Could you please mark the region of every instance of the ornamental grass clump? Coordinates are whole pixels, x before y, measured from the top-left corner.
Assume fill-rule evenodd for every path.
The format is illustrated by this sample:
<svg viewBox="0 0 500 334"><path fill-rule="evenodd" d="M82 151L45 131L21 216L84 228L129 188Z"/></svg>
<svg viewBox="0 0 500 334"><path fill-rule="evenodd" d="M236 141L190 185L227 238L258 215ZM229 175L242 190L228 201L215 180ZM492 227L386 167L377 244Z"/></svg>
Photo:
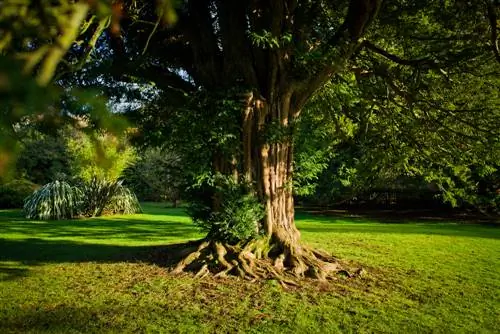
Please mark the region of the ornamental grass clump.
<svg viewBox="0 0 500 334"><path fill-rule="evenodd" d="M90 182L83 183L79 187L71 185L63 181L55 181L45 185L27 198L24 205L25 214L27 219L46 220L55 220L73 218L80 216L87 217L93 217L100 216L104 214L130 214L143 212L136 196L131 190L123 186L120 182L103 180L94 177Z"/></svg>
<svg viewBox="0 0 500 334"><path fill-rule="evenodd" d="M56 220L76 217L79 215L82 205L83 195L81 190L63 181L55 181L45 185L26 198L24 205L24 211L27 218L41 220Z"/></svg>
<svg viewBox="0 0 500 334"><path fill-rule="evenodd" d="M120 183L118 185L115 189L115 193L105 207L104 213L109 214L128 214L141 213L142 209L136 196L134 192Z"/></svg>
<svg viewBox="0 0 500 334"><path fill-rule="evenodd" d="M132 191L122 185L121 181L110 181L94 177L88 182L84 183L81 187L84 196L83 207L83 211L86 216L100 216L103 214L128 214L139 213L141 212L141 208L136 196Z"/></svg>

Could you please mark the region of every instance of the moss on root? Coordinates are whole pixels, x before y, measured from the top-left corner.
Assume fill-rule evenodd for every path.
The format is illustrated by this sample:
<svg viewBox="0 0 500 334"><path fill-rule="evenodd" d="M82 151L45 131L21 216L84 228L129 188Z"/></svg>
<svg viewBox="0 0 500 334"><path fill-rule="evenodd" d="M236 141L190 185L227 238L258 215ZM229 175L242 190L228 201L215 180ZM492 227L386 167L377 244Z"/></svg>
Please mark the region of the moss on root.
<svg viewBox="0 0 500 334"><path fill-rule="evenodd" d="M324 252L301 245L285 245L272 241L268 238L260 238L248 242L232 245L218 241L204 239L187 251L187 256L183 257L172 270L172 274L180 274L186 272L194 272L196 277L204 277L211 275L218 277L236 276L249 280L275 279L286 285L299 285L301 279L310 278L323 281L336 278L339 274L349 277L355 277L357 274L352 274L340 263L338 259Z"/></svg>

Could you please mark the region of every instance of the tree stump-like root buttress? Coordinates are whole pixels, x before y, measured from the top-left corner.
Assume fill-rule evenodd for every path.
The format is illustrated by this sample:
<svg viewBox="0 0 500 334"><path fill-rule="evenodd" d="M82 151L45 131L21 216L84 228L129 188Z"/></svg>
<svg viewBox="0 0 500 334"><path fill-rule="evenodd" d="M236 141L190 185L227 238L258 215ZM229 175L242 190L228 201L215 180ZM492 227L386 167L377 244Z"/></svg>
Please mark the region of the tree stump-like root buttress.
<svg viewBox="0 0 500 334"><path fill-rule="evenodd" d="M272 241L271 238L261 238L235 245L231 245L215 240L203 240L173 268L172 273L177 274L185 272L196 272L195 277L203 277L212 274L216 277L237 276L248 280L271 279L276 279L285 284L297 285L297 280L307 278L322 280L332 279L340 272L348 276L352 276L342 267L336 258L324 252L301 245L288 245Z"/></svg>

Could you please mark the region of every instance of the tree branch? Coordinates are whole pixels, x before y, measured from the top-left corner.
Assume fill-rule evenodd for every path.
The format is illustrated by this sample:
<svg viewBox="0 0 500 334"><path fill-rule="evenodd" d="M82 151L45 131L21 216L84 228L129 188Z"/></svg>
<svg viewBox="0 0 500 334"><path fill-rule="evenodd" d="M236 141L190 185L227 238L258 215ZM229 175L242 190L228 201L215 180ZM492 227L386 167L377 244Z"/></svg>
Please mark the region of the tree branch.
<svg viewBox="0 0 500 334"><path fill-rule="evenodd" d="M498 35L497 18L496 11L493 5L493 1L488 4L488 17L491 29L491 38L492 48L495 55L496 60L500 63L500 52L498 42Z"/></svg>
<svg viewBox="0 0 500 334"><path fill-rule="evenodd" d="M122 79L128 77L138 77L155 83L157 87L163 90L179 90L183 92L191 92L195 90L195 86L189 82L185 80L178 74L169 70L159 66L149 65L144 68L131 63L127 64L123 64L114 71L111 71Z"/></svg>
<svg viewBox="0 0 500 334"><path fill-rule="evenodd" d="M63 23L62 32L54 45L50 47L40 67L40 70L37 76L37 82L42 86L47 85L52 79L56 71L58 65L61 60L78 36L80 31L80 25L85 19L89 9L89 5L85 3L77 3L73 6L71 16L66 19Z"/></svg>
<svg viewBox="0 0 500 334"><path fill-rule="evenodd" d="M330 78L335 73L341 70L345 64L360 47L359 40L366 31L368 27L378 14L382 0L351 0L349 6L347 14L344 21L335 34L328 41L327 47L336 46L339 50L337 59L333 59L333 63L327 65L317 73L301 84L302 88L298 100L298 108L300 109L314 92Z"/></svg>
<svg viewBox="0 0 500 334"><path fill-rule="evenodd" d="M430 58L410 59L406 59L402 58L383 49L379 47L367 40L364 40L361 45L361 48L366 48L398 64L407 66L420 67L426 67L430 68L433 67L437 67L437 62Z"/></svg>

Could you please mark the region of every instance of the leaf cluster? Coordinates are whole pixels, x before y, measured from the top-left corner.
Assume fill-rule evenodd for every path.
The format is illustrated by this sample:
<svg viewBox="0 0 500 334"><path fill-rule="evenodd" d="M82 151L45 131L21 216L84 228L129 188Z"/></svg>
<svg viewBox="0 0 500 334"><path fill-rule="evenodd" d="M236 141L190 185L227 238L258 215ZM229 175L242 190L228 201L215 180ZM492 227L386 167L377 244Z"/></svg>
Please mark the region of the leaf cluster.
<svg viewBox="0 0 500 334"><path fill-rule="evenodd" d="M233 178L220 174L214 175L206 175L198 179L198 183L189 190L190 198L189 196L190 204L188 212L193 219L194 223L207 233L209 238L226 242L233 244L253 238L260 234L259 225L259 221L264 217L265 211L258 199L251 191L248 185L243 182L237 182Z"/></svg>

